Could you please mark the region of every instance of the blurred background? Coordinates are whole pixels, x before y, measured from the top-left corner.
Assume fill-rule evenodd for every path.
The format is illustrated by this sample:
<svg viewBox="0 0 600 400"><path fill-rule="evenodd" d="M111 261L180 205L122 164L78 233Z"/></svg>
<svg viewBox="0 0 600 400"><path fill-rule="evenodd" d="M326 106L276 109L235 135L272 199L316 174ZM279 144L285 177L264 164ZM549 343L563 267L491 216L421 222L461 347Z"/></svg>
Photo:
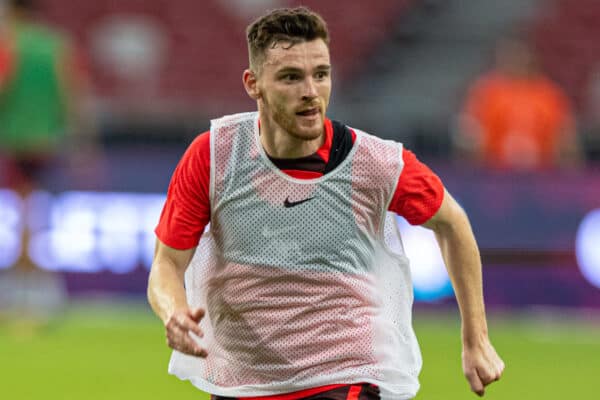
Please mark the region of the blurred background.
<svg viewBox="0 0 600 400"><path fill-rule="evenodd" d="M171 174L189 142L208 128L211 117L256 109L241 85L241 73L248 64L244 28L266 10L281 6L307 5L324 16L331 32L334 91L328 116L379 136L400 141L434 169L469 214L484 262L484 285L492 338L508 366L504 380L488 391L490 399L533 399L592 398L600 389L597 379L600 368L600 45L600 0L384 0L356 1L304 0L135 0L80 2L61 0L0 0L0 391L16 399L65 399L204 398L202 393L166 374L168 355L161 324L145 303L145 289L155 240L154 231ZM411 261L415 288L415 326L423 348L422 398L462 399L471 396L460 369L460 327L451 288L431 233L398 220Z"/></svg>

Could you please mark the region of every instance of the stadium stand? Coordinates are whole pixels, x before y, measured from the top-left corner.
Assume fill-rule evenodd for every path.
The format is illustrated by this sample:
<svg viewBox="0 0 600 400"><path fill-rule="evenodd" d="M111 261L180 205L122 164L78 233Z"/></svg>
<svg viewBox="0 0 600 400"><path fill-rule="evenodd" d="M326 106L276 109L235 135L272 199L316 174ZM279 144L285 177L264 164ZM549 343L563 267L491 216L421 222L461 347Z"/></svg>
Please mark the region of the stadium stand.
<svg viewBox="0 0 600 400"><path fill-rule="evenodd" d="M600 35L600 2L593 0L580 0L576 2L567 0L550 0L540 11L532 27L532 40L538 49L543 68L563 87L572 100L579 117L580 137L587 160L596 163L600 160L600 43L597 39Z"/></svg>
<svg viewBox="0 0 600 400"><path fill-rule="evenodd" d="M542 7L533 25L532 39L539 50L542 63L544 68L570 95L579 109L583 106L589 81L594 71L600 64L600 42L594 39L600 36L600 2L593 0L551 0L546 6Z"/></svg>
<svg viewBox="0 0 600 400"><path fill-rule="evenodd" d="M124 0L117 2L106 0L73 3L66 0L43 0L47 19L67 30L74 32L91 61L91 71L97 85L98 95L114 99L135 96L151 94L160 99L198 104L214 112L222 112L249 104L240 82L241 72L247 65L244 31L249 19L236 14L217 0L182 0L175 2L160 0ZM418 0L371 0L366 8L363 2L347 2L341 15L338 1L309 0L302 1L280 1L284 5L294 6L302 4L321 12L329 23L333 39L331 45L337 77L342 80L359 67L372 48L385 39L395 20ZM143 49L144 43L138 43L150 32L156 32L150 38L154 43L162 34L165 42L164 54L151 55L160 58L152 76L147 74L146 84L126 82L132 77L121 70L137 60L130 60L129 64L107 67L98 48L111 28L111 34L121 34L122 49L114 50L128 52L127 56L137 52L144 56L155 49ZM128 20L137 28L126 29L118 23ZM123 34L136 36L123 44Z"/></svg>

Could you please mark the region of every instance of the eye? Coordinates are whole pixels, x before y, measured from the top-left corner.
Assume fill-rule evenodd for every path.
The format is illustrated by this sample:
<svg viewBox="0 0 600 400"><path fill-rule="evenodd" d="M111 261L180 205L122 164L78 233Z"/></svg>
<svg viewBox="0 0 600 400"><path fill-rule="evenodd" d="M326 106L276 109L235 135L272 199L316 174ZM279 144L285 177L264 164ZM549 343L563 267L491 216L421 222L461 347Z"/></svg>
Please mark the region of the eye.
<svg viewBox="0 0 600 400"><path fill-rule="evenodd" d="M290 73L282 76L281 79L286 82L294 82L299 80L300 79L300 75L292 73Z"/></svg>
<svg viewBox="0 0 600 400"><path fill-rule="evenodd" d="M322 80L323 79L327 78L329 76L329 72L327 71L320 71L315 74L316 79Z"/></svg>

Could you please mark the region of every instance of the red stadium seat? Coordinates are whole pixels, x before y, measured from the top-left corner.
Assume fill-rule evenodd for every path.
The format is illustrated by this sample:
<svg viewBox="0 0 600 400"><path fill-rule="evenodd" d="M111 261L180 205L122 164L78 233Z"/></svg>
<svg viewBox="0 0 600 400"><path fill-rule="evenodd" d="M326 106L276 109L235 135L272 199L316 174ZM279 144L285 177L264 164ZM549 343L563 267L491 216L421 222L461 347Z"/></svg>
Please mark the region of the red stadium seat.
<svg viewBox="0 0 600 400"><path fill-rule="evenodd" d="M596 69L600 68L600 43L597 39L600 35L600 3L596 0L554 0L543 9L541 15L534 21L532 38L539 51L543 67L558 83L562 85L575 101L575 105L581 109L585 100L589 79Z"/></svg>
<svg viewBox="0 0 600 400"><path fill-rule="evenodd" d="M166 53L159 74L148 84L159 99L180 101L207 106L229 103L240 104L247 99L241 84L241 73L247 65L247 59L244 30L249 20L234 14L216 0L180 0L176 1L156 0L123 0L119 1L99 0L92 2L73 2L66 0L43 0L44 17L52 22L75 34L84 52L88 53L93 79L99 95L110 98L126 96L129 92L134 98L140 85L125 81L96 59L93 49L94 33L108 18L113 16L134 17L144 16L161 28L166 38ZM370 0L367 8L363 2L345 2L342 11L338 0L315 0L295 1L286 2L291 5L306 5L321 13L328 22L332 37L331 47L335 68L336 79L344 80L363 65L375 46L386 38L397 19L415 0Z"/></svg>

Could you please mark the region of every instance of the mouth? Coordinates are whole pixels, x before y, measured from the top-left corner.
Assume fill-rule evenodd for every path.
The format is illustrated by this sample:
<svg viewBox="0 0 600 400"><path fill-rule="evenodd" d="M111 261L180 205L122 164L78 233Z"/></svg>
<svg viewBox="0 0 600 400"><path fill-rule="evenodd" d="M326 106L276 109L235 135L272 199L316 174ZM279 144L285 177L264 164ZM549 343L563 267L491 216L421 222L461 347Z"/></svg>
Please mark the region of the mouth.
<svg viewBox="0 0 600 400"><path fill-rule="evenodd" d="M308 117L315 116L319 114L320 114L320 108L318 107L312 107L314 108L310 108L302 110L298 112L296 112L296 115L301 116Z"/></svg>

